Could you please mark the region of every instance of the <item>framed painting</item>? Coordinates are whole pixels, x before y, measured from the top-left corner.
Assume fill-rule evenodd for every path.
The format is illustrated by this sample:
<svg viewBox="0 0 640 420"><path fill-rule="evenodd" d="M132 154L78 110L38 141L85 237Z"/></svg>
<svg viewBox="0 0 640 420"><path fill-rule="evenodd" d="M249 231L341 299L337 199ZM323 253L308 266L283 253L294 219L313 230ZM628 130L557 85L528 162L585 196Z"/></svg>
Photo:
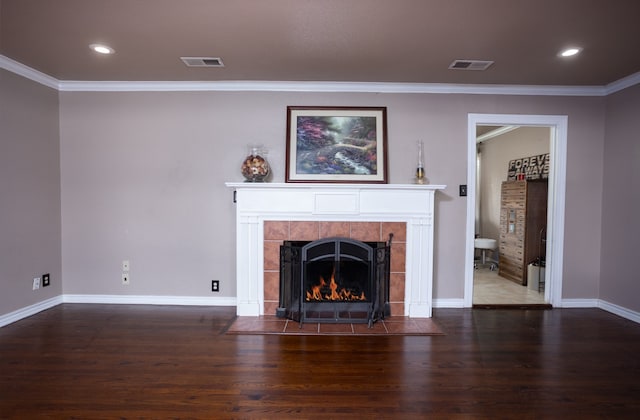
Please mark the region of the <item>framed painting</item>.
<svg viewBox="0 0 640 420"><path fill-rule="evenodd" d="M355 183L387 183L387 140L386 107L326 107L288 106L287 111L286 182L332 182Z"/></svg>

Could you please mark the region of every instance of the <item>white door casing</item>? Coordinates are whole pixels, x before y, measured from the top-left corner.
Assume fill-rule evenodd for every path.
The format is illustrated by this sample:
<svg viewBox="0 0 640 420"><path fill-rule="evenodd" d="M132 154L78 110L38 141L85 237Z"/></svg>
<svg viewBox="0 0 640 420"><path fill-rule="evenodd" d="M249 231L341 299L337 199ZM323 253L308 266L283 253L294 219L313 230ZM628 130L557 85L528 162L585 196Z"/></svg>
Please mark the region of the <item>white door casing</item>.
<svg viewBox="0 0 640 420"><path fill-rule="evenodd" d="M465 266L464 307L473 307L474 246L476 185L476 125L485 125L551 126L550 155L549 196L547 215L547 250L545 300L553 306L560 307L562 300L562 285L565 201L566 182L567 136L568 116L542 115L492 114L477 114L469 113L468 118L468 152L467 175L467 208Z"/></svg>

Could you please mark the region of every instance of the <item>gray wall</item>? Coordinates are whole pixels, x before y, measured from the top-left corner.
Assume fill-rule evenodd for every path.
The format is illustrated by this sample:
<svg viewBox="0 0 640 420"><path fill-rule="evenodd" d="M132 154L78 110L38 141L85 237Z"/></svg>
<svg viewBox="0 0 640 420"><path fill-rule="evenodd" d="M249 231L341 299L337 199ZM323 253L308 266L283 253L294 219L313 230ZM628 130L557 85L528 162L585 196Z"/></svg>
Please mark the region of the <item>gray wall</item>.
<svg viewBox="0 0 640 420"><path fill-rule="evenodd" d="M638 270L640 223L638 219L640 212L640 84L610 96L607 101L606 116L606 140L604 148L604 179L601 256L602 260L602 271L600 285L600 298L635 311L640 311L640 284Z"/></svg>
<svg viewBox="0 0 640 420"><path fill-rule="evenodd" d="M597 298L600 271L598 258L600 247L598 241L584 241L583 234L600 225L604 128L604 98L530 97L479 95L243 92L172 92L134 93L61 92L61 134L64 292L74 294L122 294L210 296L210 279L221 279L222 296L235 296L234 208L225 181L242 181L238 166L246 154L246 144L262 141L270 150L269 159L274 171L274 181L284 181L286 105L367 105L388 107L390 183L410 183L415 169L415 142L424 139L426 175L432 183L449 185L443 193L438 192L434 284L435 299L459 299L463 298L466 199L458 196L458 185L466 183L467 113L569 114L567 209L564 298ZM121 285L120 264L125 257L131 260L131 286Z"/></svg>
<svg viewBox="0 0 640 420"><path fill-rule="evenodd" d="M61 278L61 226L58 92L9 72L0 69L0 314L5 314L59 295L62 291ZM51 273L51 287L32 291L32 280L45 273Z"/></svg>
<svg viewBox="0 0 640 420"><path fill-rule="evenodd" d="M235 296L235 256L234 207L224 181L242 181L239 168L249 143L262 142L271 150L268 157L274 170L274 181L283 181L286 105L363 105L388 106L390 183L410 183L415 167L415 141L421 138L425 143L427 176L432 183L449 185L438 195L435 252L435 299L463 299L466 199L458 196L458 185L466 183L467 113L485 113L569 115L563 294L564 299L602 299L638 311L639 284L633 281L634 248L639 229L632 216L638 213L638 133L637 111L640 94L638 86L608 97L575 97L431 94L303 93L253 92L62 92L58 92L0 70L1 133L0 174L1 196L0 315L61 294L120 294L210 297L210 279L222 280L221 296ZM31 277L50 271L54 285L32 293ZM131 260L131 286L121 285L120 264L124 258Z"/></svg>

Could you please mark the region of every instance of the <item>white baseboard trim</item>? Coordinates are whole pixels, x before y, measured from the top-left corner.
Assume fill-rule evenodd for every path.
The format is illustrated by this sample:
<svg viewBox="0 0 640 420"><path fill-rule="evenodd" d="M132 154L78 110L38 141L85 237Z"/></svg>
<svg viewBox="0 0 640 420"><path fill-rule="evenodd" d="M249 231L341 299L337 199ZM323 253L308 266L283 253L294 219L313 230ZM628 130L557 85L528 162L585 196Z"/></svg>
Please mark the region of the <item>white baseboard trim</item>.
<svg viewBox="0 0 640 420"><path fill-rule="evenodd" d="M561 308L594 308L598 307L598 299L562 299L560 305L553 305Z"/></svg>
<svg viewBox="0 0 640 420"><path fill-rule="evenodd" d="M558 307L561 308L598 308L638 323L640 323L640 312L634 311L624 307L599 299L563 299ZM464 308L464 299L433 299L433 308Z"/></svg>
<svg viewBox="0 0 640 420"><path fill-rule="evenodd" d="M434 299L433 302L433 308L463 308L464 306L464 299Z"/></svg>
<svg viewBox="0 0 640 420"><path fill-rule="evenodd" d="M42 311L53 307L59 305L62 301L62 296L57 296L46 300L17 310L4 315L0 316L0 328L15 322L36 314Z"/></svg>
<svg viewBox="0 0 640 420"><path fill-rule="evenodd" d="M203 297L181 296L158 296L136 295L86 295L64 294L49 299L20 309L4 315L0 315L0 328L33 315L63 303L83 303L106 304L136 304L159 305L209 306L236 306L237 301L235 297Z"/></svg>
<svg viewBox="0 0 640 420"><path fill-rule="evenodd" d="M135 304L158 305L173 305L196 306L236 306L237 300L235 297L204 297L182 296L162 296L140 295L88 295L66 294L62 296L62 303L86 303L109 304Z"/></svg>
<svg viewBox="0 0 640 420"><path fill-rule="evenodd" d="M63 303L125 304L170 305L199 306L236 306L238 300L234 297L207 297L173 296L123 295L86 295L66 294L51 298L4 315L0 315L0 328ZM561 303L561 308L598 308L638 323L640 323L640 313L600 299L564 299ZM432 308L464 308L464 299L434 299Z"/></svg>
<svg viewBox="0 0 640 420"><path fill-rule="evenodd" d="M598 307L606 311L622 317L640 324L640 312L634 311L620 306L615 304L613 304L603 300L598 300Z"/></svg>
<svg viewBox="0 0 640 420"><path fill-rule="evenodd" d="M619 316L640 324L640 312L634 311L624 307L599 299L563 299L560 307L565 308L598 308Z"/></svg>

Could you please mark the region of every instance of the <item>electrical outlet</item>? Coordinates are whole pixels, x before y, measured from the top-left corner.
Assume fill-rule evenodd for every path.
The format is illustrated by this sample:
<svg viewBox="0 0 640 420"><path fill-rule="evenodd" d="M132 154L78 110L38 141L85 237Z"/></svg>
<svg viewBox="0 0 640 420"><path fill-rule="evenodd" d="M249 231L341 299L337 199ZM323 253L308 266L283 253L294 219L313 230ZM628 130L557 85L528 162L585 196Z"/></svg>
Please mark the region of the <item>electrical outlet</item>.
<svg viewBox="0 0 640 420"><path fill-rule="evenodd" d="M125 272L129 272L130 270L130 265L129 260L123 260L122 263L122 271Z"/></svg>
<svg viewBox="0 0 640 420"><path fill-rule="evenodd" d="M212 280L211 287L211 291L214 292L218 292L220 291L219 286L219 280Z"/></svg>
<svg viewBox="0 0 640 420"><path fill-rule="evenodd" d="M36 290L40 288L40 284L41 278L39 277L36 277L34 278L33 279L32 289L35 290Z"/></svg>
<svg viewBox="0 0 640 420"><path fill-rule="evenodd" d="M42 287L46 287L50 285L50 275L48 272L47 274L43 274L41 277L42 281Z"/></svg>
<svg viewBox="0 0 640 420"><path fill-rule="evenodd" d="M122 284L125 285L129 285L130 283L130 277L129 273L122 273Z"/></svg>

